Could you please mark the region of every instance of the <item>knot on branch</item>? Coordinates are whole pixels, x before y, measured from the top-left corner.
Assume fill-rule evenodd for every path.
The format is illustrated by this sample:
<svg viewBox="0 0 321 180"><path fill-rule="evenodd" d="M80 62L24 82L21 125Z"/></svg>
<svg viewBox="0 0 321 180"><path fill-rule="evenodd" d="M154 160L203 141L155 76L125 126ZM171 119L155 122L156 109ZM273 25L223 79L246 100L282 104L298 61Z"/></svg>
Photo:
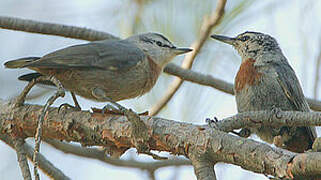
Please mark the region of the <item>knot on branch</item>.
<svg viewBox="0 0 321 180"><path fill-rule="evenodd" d="M205 122L207 123L209 127L216 129L220 129L219 128L217 124L218 121L217 117L212 118L214 119L206 118Z"/></svg>
<svg viewBox="0 0 321 180"><path fill-rule="evenodd" d="M237 135L241 136L239 137L248 138L251 134L251 130L247 128L242 128L241 130Z"/></svg>
<svg viewBox="0 0 321 180"><path fill-rule="evenodd" d="M119 148L115 146L106 146L108 147L104 147L104 152L106 156L109 156L113 158L119 158L130 148L123 147L125 148Z"/></svg>

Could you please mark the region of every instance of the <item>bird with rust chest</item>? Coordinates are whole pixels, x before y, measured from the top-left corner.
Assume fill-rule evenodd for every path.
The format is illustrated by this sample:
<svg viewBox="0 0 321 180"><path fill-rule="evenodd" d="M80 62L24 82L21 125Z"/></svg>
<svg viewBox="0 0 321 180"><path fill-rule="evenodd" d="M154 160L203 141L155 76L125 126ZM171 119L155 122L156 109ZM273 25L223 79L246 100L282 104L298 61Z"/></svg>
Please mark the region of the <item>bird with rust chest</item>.
<svg viewBox="0 0 321 180"><path fill-rule="evenodd" d="M144 34L135 35L123 40L105 40L72 46L50 53L42 57L30 57L9 61L5 63L5 67L10 68L28 68L37 72L21 76L19 79L29 81L43 75L54 76L60 81L64 88L72 93L76 105L78 104L73 93L92 100L103 102L114 102L137 97L149 92L156 82L163 69L175 56L192 51L188 48L178 48L171 43L167 38L160 34L156 33L146 33Z"/></svg>
<svg viewBox="0 0 321 180"><path fill-rule="evenodd" d="M239 113L251 111L272 110L276 108L286 111L300 111L307 112L311 110L308 105L299 82L294 71L289 64L286 58L283 54L276 40L269 35L257 32L245 32L233 38L219 35L210 36L215 39L231 45L237 50L242 59L241 65L235 79L234 89L236 98L237 108ZM257 135L263 140L269 143L273 143L277 146L296 152L303 152L311 148L316 135L315 127L289 127L285 126L280 128L276 128L267 126L262 126L259 128L250 128L249 130Z"/></svg>

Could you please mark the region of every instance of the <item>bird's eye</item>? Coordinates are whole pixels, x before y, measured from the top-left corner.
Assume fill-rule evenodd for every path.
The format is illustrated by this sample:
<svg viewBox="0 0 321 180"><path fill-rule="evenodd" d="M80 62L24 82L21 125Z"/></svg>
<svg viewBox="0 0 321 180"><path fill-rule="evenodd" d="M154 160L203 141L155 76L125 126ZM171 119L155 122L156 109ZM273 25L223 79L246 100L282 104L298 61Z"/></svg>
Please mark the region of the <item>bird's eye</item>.
<svg viewBox="0 0 321 180"><path fill-rule="evenodd" d="M161 47L164 45L159 41L157 41L156 44Z"/></svg>
<svg viewBox="0 0 321 180"><path fill-rule="evenodd" d="M244 37L239 38L239 40L245 42L246 41L251 37L247 36L242 36Z"/></svg>

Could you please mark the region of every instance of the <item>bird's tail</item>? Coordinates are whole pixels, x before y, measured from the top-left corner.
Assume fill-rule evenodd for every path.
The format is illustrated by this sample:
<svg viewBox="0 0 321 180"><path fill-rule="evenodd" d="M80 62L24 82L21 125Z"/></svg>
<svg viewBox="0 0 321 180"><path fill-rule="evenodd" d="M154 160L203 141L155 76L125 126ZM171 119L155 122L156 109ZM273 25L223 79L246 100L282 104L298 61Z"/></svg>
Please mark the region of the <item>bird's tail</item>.
<svg viewBox="0 0 321 180"><path fill-rule="evenodd" d="M39 73L30 73L28 74L23 75L17 78L20 80L25 81L32 81L32 80L37 78L43 75Z"/></svg>
<svg viewBox="0 0 321 180"><path fill-rule="evenodd" d="M37 77L43 76L42 74L38 73L31 73L23 75L17 78L22 81L29 81L29 82L33 80L34 79L39 78ZM43 81L39 82L39 84L49 86L55 86L55 84L54 84L50 81Z"/></svg>
<svg viewBox="0 0 321 180"><path fill-rule="evenodd" d="M33 63L33 62L38 60L39 59L41 58L39 57L27 57L18 59L14 60L8 61L3 65L7 68L23 68L27 66L29 65L27 64Z"/></svg>

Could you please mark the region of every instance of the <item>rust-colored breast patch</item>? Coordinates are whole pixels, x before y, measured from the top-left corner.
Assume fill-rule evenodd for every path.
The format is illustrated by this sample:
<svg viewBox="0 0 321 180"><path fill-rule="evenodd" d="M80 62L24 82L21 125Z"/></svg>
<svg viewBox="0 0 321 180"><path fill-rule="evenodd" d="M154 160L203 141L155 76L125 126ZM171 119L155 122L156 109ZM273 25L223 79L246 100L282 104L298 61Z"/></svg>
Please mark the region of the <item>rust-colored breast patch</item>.
<svg viewBox="0 0 321 180"><path fill-rule="evenodd" d="M250 58L243 62L242 63L238 72L235 79L235 91L238 92L245 88L247 84L248 85L251 86L258 82L258 81L263 73L258 72L254 66L255 60Z"/></svg>

